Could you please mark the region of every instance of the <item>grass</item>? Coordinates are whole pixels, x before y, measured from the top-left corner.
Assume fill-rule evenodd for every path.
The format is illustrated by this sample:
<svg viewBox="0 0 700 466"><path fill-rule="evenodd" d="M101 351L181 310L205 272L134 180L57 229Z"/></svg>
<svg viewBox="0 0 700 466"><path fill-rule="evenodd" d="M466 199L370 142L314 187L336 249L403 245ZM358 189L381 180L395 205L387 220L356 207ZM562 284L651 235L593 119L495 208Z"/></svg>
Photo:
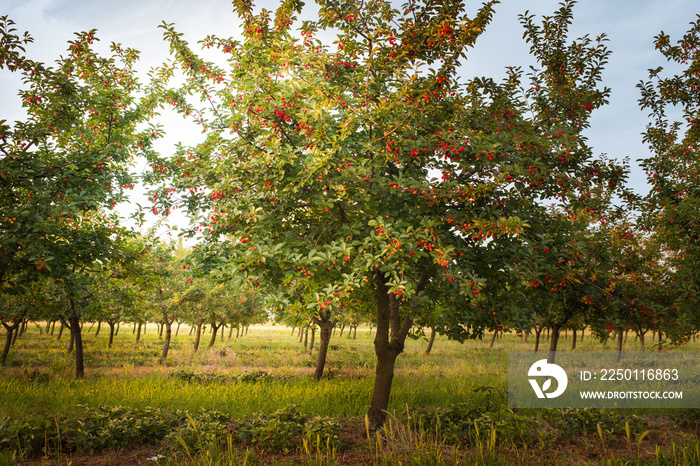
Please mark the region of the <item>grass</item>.
<svg viewBox="0 0 700 466"><path fill-rule="evenodd" d="M59 341L32 325L11 349L7 366L0 371L0 434L11 419L16 432L41 432L56 439L31 450L10 449L0 437L0 464L13 464L10 456L32 458L43 454L45 461L62 459L66 450L77 448L72 437L92 421L98 407L120 407L132 419L156 417L162 425L187 427L183 417L173 421L168 412L214 413L227 419L228 431L202 413L202 426L213 425L209 439L180 450L174 433L164 445L144 440L145 446L129 445L128 449L148 448L148 453L166 453L161 465L178 461L191 464L362 464L508 464L572 463L637 464L658 459L658 464L700 464L697 431L700 415L652 411L620 418L621 413L598 410L516 413L507 409L507 351L531 351L535 342L505 334L490 348L488 339L461 344L438 337L430 357L422 355L428 343L423 339L407 341L405 353L398 357L389 410L391 422L380 432L365 434L363 419L372 393L374 362L371 330L361 327L356 340L337 335L332 338L326 368L327 378L316 384L311 379L316 353L309 354L287 328L272 325L254 327L242 338L222 339L208 349L209 334L204 334L199 352L192 352L194 338L183 325L172 344L166 365L157 364L162 343L153 324L137 343L130 328L123 326L110 349L105 332L96 338L88 323L84 329L86 378L74 381L72 356L66 353L67 334ZM335 429L338 422L343 425L341 447L323 446L311 436L299 437L293 447L282 453L255 438L271 438L302 429ZM280 413L292 406L305 416L295 425ZM600 350L606 348L587 335L577 350ZM260 416L265 417L252 437L239 436ZM89 438L101 438L99 445L122 445L103 439L114 432L100 431ZM700 342L692 342L681 350L700 350ZM566 348L571 339L562 338L560 346ZM629 341L626 349L637 350L635 342ZM101 455L98 450L79 454Z"/></svg>

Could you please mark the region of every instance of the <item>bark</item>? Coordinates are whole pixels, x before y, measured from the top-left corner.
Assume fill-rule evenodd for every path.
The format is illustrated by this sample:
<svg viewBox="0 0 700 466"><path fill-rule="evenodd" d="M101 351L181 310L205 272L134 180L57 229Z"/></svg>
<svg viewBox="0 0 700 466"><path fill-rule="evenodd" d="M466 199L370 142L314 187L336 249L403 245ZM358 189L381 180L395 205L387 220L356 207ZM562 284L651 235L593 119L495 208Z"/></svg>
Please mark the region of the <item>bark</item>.
<svg viewBox="0 0 700 466"><path fill-rule="evenodd" d="M663 336L661 331L658 331L658 351L661 351L663 346Z"/></svg>
<svg viewBox="0 0 700 466"><path fill-rule="evenodd" d="M97 328L94 336L97 337L98 337L100 332L101 326L102 321L98 321Z"/></svg>
<svg viewBox="0 0 700 466"><path fill-rule="evenodd" d="M108 322L108 323L110 330L108 346L110 349L113 345L113 342L115 334L115 323L111 322Z"/></svg>
<svg viewBox="0 0 700 466"><path fill-rule="evenodd" d="M320 328L320 341L319 348L314 375L314 380L318 381L322 378L325 366L330 339L331 339L332 331L337 321L330 321L330 312L322 313L319 319L314 318L314 320Z"/></svg>
<svg viewBox="0 0 700 466"><path fill-rule="evenodd" d="M164 328L164 324L162 323L159 324L159 330L158 328L159 334L159 339L162 339L163 332Z"/></svg>
<svg viewBox="0 0 700 466"><path fill-rule="evenodd" d="M621 358L622 351L623 345L623 338L625 337L625 333L620 327L617 332L617 337L616 358L616 362L619 362Z"/></svg>
<svg viewBox="0 0 700 466"><path fill-rule="evenodd" d="M377 358L375 374L375 382L371 402L367 415L370 427L375 430L383 425L386 418L394 372L396 358L403 352L406 338L413 323L409 312L402 318L400 313L399 302L394 295L388 293L388 288L385 283L383 274L377 274L375 278L376 288L377 326L374 342L375 353ZM429 277L425 274L416 285L416 296L422 291Z"/></svg>
<svg viewBox="0 0 700 466"><path fill-rule="evenodd" d="M217 325L212 323L211 326L212 330L212 334L210 342L208 347L210 348L214 346L216 339L217 333L222 324Z"/></svg>
<svg viewBox="0 0 700 466"><path fill-rule="evenodd" d="M120 322L117 322L116 325L115 334L113 335L117 336L120 328Z"/></svg>
<svg viewBox="0 0 700 466"><path fill-rule="evenodd" d="M339 337L342 337L343 333L344 333L345 325L346 324L342 324L340 328L340 332Z"/></svg>
<svg viewBox="0 0 700 466"><path fill-rule="evenodd" d="M304 329L304 344L305 350L308 349L308 327Z"/></svg>
<svg viewBox="0 0 700 466"><path fill-rule="evenodd" d="M14 346L15 344L21 329L21 324L18 324L18 325L15 329L12 336L12 340L11 345Z"/></svg>
<svg viewBox="0 0 700 466"><path fill-rule="evenodd" d="M645 332L637 332L637 335L639 339L639 345L640 345L639 349L640 351L644 351L645 349Z"/></svg>
<svg viewBox="0 0 700 466"><path fill-rule="evenodd" d="M489 347L492 348L496 339L498 332L497 328L494 332L492 337L490 343Z"/></svg>
<svg viewBox="0 0 700 466"><path fill-rule="evenodd" d="M429 356L433 346L436 332L435 326L431 326L431 332L427 347L424 353L425 356Z"/></svg>
<svg viewBox="0 0 700 466"><path fill-rule="evenodd" d="M540 338L542 330L542 329L541 325L540 327L535 327L535 333L536 337L535 342L534 352L538 352L539 348Z"/></svg>
<svg viewBox="0 0 700 466"><path fill-rule="evenodd" d="M69 325L70 339L67 351L68 353L72 353L74 349L75 335L74 335L72 330Z"/></svg>
<svg viewBox="0 0 700 466"><path fill-rule="evenodd" d="M64 329L64 324L62 320L60 325L59 332L57 338L57 340L60 340Z"/></svg>
<svg viewBox="0 0 700 466"><path fill-rule="evenodd" d="M550 363L554 363L555 361L557 347L561 328L561 324L555 323L557 324L552 324L551 328L550 339L550 345L547 362Z"/></svg>
<svg viewBox="0 0 700 466"><path fill-rule="evenodd" d="M51 327L51 335L55 334L54 333L55 325L56 321L53 321Z"/></svg>
<svg viewBox="0 0 700 466"><path fill-rule="evenodd" d="M71 340L74 344L75 364L76 371L75 374L77 379L84 378L84 356L83 349L82 330L80 324L80 317L74 315L69 318L69 324L71 332Z"/></svg>
<svg viewBox="0 0 700 466"><path fill-rule="evenodd" d="M137 325L138 325L137 322L134 322L134 325L132 330L132 334L135 334L136 333Z"/></svg>
<svg viewBox="0 0 700 466"><path fill-rule="evenodd" d="M7 358L10 348L12 344L14 330L13 327L6 327L7 331L5 344L3 350L2 354L0 357L0 366L5 366Z"/></svg>
<svg viewBox="0 0 700 466"><path fill-rule="evenodd" d="M577 333L576 329L573 330L572 347L572 351L576 349L577 339Z"/></svg>
<svg viewBox="0 0 700 466"><path fill-rule="evenodd" d="M234 327L232 323L229 328L229 332L228 337L229 340L232 339Z"/></svg>
<svg viewBox="0 0 700 466"><path fill-rule="evenodd" d="M400 318L398 314L398 303L394 297L388 294L388 290L381 277L377 277L377 330L374 341L375 353L377 357L377 363L375 373L375 383L371 403L367 416L370 426L376 430L384 424L388 407L390 393L393 380L396 357L403 351L403 342L400 337L395 339L390 337L392 321Z"/></svg>
<svg viewBox="0 0 700 466"><path fill-rule="evenodd" d="M355 327L354 325L353 332L353 340L356 340L357 336L357 329L358 325L356 325Z"/></svg>
<svg viewBox="0 0 700 466"><path fill-rule="evenodd" d="M3 326L4 326L7 332L6 339L2 354L0 357L0 366L4 366L6 364L6 360L9 353L10 348L14 339L14 333L15 335L20 324L20 321L15 321L12 325L8 325L3 322Z"/></svg>
<svg viewBox="0 0 700 466"><path fill-rule="evenodd" d="M167 314L164 313L165 329L165 337L162 352L159 361L160 365L164 363L166 359L168 354L171 341L172 333L172 323L174 318L168 319Z"/></svg>
<svg viewBox="0 0 700 466"><path fill-rule="evenodd" d="M181 323L179 321L178 324L176 328L175 336L177 336L178 335Z"/></svg>
<svg viewBox="0 0 700 466"><path fill-rule="evenodd" d="M203 324L199 323L196 326L196 333L194 345L194 352L197 352L200 342L202 330L202 325Z"/></svg>
<svg viewBox="0 0 700 466"><path fill-rule="evenodd" d="M311 328L311 337L309 347L309 355L311 355L314 347L315 339L316 325L313 325Z"/></svg>
<svg viewBox="0 0 700 466"><path fill-rule="evenodd" d="M248 334L249 328L251 326L247 325L245 328L245 335L247 335Z"/></svg>
<svg viewBox="0 0 700 466"><path fill-rule="evenodd" d="M142 324L139 322L137 326L136 341L137 342L139 342L141 337L141 330Z"/></svg>
<svg viewBox="0 0 700 466"><path fill-rule="evenodd" d="M51 323L52 322L48 321L46 323L45 329L45 333L48 334L49 334L50 329L51 325Z"/></svg>
<svg viewBox="0 0 700 466"><path fill-rule="evenodd" d="M293 326L291 332L291 336L294 336L295 330L297 328Z"/></svg>

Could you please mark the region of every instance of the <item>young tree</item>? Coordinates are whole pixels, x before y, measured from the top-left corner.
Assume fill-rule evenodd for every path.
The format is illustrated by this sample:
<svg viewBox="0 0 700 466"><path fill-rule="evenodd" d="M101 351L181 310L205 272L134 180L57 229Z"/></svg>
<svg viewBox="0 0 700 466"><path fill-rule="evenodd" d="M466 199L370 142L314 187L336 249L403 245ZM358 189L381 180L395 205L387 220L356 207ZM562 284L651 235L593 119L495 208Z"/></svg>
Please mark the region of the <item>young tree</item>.
<svg viewBox="0 0 700 466"><path fill-rule="evenodd" d="M135 156L149 152L151 142L156 136L155 130L137 127L148 120L154 109L150 96L138 102L136 96L140 89L133 67L138 57L138 52L113 43L109 57L99 56L94 49L95 31L79 33L68 45L67 54L50 67L25 57L25 46L32 41L30 35L18 36L10 19L3 16L0 20L0 70L22 73L26 85L20 94L27 120L10 125L0 120L0 281L3 293L9 285L19 288L41 275L49 275L65 289L71 310L64 322L70 325L76 344L76 375L82 378L80 325L80 308L90 294L84 287L85 272L102 264L124 260L123 239L130 234L119 226L119 218L113 208L125 199L125 192L133 186L134 178L127 169Z"/></svg>

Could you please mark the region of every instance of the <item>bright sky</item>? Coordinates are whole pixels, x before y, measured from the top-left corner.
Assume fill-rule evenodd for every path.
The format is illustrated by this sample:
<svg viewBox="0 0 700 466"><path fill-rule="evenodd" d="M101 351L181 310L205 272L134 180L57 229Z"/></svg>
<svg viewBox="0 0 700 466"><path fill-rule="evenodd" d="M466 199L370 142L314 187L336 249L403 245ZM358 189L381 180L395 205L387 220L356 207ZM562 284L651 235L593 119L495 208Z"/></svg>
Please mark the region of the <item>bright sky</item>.
<svg viewBox="0 0 700 466"><path fill-rule="evenodd" d="M636 163L636 159L648 156L648 152L640 137L648 120L637 104L639 94L636 84L648 77L647 69L665 65L660 54L653 49L653 37L662 30L670 35L673 43L679 39L700 12L700 5L694 0L581 0L574 9L574 21L569 38L576 38L588 33L592 38L604 32L609 38L608 46L613 53L604 75L604 84L612 89L610 105L593 113L592 127L587 134L596 154L603 154L620 159L628 157L632 164L631 184L639 194L647 191L645 175ZM225 37L236 35L238 23L229 0L85 0L0 0L0 15L7 15L17 23L16 28L21 32L28 30L36 41L27 49L30 58L51 63L64 52L75 31L95 29L105 51L112 41L141 50L145 82L145 71L161 62L167 55L167 47L162 40L162 30L157 27L163 21L174 23L192 45L211 33ZM536 15L550 15L559 8L558 0L505 0L496 7L494 20L478 41L467 62L465 74L502 78L506 65L527 66L532 63L528 47L522 38L523 29L517 17L527 10ZM0 71L0 118L11 122L19 116L18 80ZM273 0L267 0L256 5L273 10L278 3ZM476 11L481 2L467 1L470 11Z"/></svg>

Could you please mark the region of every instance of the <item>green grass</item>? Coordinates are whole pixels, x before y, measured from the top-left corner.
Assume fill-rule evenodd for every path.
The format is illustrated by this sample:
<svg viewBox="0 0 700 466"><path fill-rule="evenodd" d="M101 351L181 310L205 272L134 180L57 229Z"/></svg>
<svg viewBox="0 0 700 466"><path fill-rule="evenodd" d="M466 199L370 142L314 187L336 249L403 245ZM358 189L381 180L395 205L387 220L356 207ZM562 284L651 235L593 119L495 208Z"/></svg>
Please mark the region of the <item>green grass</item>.
<svg viewBox="0 0 700 466"><path fill-rule="evenodd" d="M276 326L253 327L246 336L219 339L213 348L208 348L210 333L203 334L199 352L192 352L194 337L184 325L173 341L166 365L157 364L162 343L153 324L138 344L130 328L123 325L111 349L107 346L108 335L104 326L98 338L86 323L84 330L86 376L82 381L73 379L73 356L66 352L69 334L58 341L32 325L11 349L7 367L0 369L0 431L9 418L28 433L34 425L56 437L52 445L64 445L60 427L91 417L99 407L122 407L137 417L152 413L211 413L241 422L294 407L306 416L339 419L362 433L363 418L370 401L374 373L373 332L361 327L356 340L335 334L332 339L326 367L326 378L317 384L311 379L317 350L310 355L287 328ZM668 418L660 409L622 420L620 412L597 410L515 413L506 407L507 351L532 351L535 342L507 334L489 347L490 338L460 344L438 336L432 354L425 357L426 339L408 340L404 353L398 358L389 409L393 424L377 439L373 437L349 448L358 455L358 464L374 456L378 463L432 464L473 457L481 464L507 464L512 461L537 464L546 456L554 465L588 455L613 464L625 464L619 458L660 459L660 464L698 464L691 462L669 463L669 458L696 457L698 413ZM244 458L247 464L257 464L244 447L227 448L220 440L197 446L186 459L181 451L170 456L195 464L210 464L197 460L216 453L217 457ZM333 464L337 451L315 452L299 443L296 452L298 462L306 464ZM641 449L626 448L625 422L632 426L632 437L650 431ZM577 344L580 351L608 349L588 335ZM691 342L680 350L700 350L700 342ZM560 350L567 351L572 339L561 338ZM265 459L265 464L288 464L276 457ZM637 350L632 336L625 349ZM498 449L490 443L492 434L497 436ZM609 439L597 440L599 428ZM61 447L50 447L53 457Z"/></svg>

